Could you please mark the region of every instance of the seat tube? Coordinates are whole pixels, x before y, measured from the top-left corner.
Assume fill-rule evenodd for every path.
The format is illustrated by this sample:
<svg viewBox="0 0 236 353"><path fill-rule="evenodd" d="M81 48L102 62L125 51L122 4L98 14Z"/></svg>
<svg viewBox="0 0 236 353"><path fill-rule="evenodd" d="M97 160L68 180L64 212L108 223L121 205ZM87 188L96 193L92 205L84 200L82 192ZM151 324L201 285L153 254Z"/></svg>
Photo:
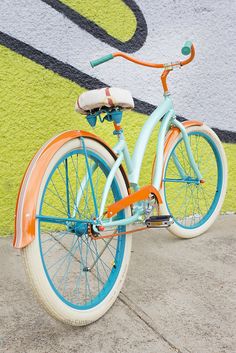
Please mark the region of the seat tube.
<svg viewBox="0 0 236 353"><path fill-rule="evenodd" d="M145 151L150 137L153 130L157 124L172 108L172 102L169 96L165 96L165 98L161 105L153 111L153 112L146 121L141 131L137 140L132 158L133 171L129 175L129 179L131 184L136 185L138 184L141 166L144 156Z"/></svg>
<svg viewBox="0 0 236 353"><path fill-rule="evenodd" d="M102 218L105 207L107 197L111 186L114 179L115 175L121 164L124 157L123 154L123 152L121 152L119 156L114 163L107 177L106 183L103 191L101 204L100 209L99 218Z"/></svg>

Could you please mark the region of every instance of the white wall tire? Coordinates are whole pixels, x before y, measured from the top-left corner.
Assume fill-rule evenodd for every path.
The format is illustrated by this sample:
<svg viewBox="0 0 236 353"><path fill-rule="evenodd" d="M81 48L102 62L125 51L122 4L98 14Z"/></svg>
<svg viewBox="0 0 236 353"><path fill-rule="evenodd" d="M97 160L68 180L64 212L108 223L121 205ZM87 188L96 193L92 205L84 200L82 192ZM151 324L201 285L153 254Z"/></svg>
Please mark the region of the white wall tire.
<svg viewBox="0 0 236 353"><path fill-rule="evenodd" d="M27 246L22 249L26 270L31 280L32 285L36 292L37 296L41 303L50 315L63 322L71 325L78 326L86 325L95 321L105 314L115 301L123 285L126 275L130 258L132 238L129 234L126 238L124 253L122 264L116 281L113 287L105 298L96 306L88 310L78 310L71 307L66 304L58 297L48 281L43 265L40 253L40 249L37 231L36 232L35 239ZM68 142L60 149L55 153L46 170L41 184L37 207L37 213L40 206L40 202L47 179L54 166L59 159L69 151L73 150L81 146L81 142L79 139L75 139ZM85 139L86 147L94 151L105 160L110 168L114 162L114 158L106 148L95 140L89 139ZM118 170L116 174L116 179L123 197L128 196L127 188L124 179L120 170ZM126 209L126 216L130 216L130 210ZM38 229L37 224L35 229Z"/></svg>

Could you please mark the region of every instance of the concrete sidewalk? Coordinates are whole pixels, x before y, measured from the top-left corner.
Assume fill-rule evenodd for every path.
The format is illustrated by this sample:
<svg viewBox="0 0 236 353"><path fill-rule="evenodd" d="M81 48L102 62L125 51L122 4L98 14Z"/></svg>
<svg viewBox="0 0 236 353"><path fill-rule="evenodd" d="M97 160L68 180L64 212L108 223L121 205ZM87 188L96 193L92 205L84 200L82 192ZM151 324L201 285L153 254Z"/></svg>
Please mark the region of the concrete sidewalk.
<svg viewBox="0 0 236 353"><path fill-rule="evenodd" d="M48 316L37 302L25 275L20 254L11 247L12 237L0 238L0 352L23 353L44 353L48 352L73 353L171 353L175 352L190 353L236 353L236 215L222 215L208 233L192 240L177 239L165 230L152 231L133 236L133 251L128 275L121 295L109 312L101 319L90 326L79 328L65 326Z"/></svg>

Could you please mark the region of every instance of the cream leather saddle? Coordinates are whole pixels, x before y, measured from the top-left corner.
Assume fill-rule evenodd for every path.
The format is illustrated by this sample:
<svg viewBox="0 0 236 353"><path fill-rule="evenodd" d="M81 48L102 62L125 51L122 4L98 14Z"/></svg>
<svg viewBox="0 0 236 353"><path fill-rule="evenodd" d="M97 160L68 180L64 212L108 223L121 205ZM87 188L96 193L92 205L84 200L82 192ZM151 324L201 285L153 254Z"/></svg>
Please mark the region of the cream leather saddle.
<svg viewBox="0 0 236 353"><path fill-rule="evenodd" d="M128 90L112 87L100 88L102 89L91 90L83 93L79 96L75 106L75 110L80 113L87 115L90 111L95 109L99 109L103 107L118 107L128 109L134 108L134 102L131 94Z"/></svg>

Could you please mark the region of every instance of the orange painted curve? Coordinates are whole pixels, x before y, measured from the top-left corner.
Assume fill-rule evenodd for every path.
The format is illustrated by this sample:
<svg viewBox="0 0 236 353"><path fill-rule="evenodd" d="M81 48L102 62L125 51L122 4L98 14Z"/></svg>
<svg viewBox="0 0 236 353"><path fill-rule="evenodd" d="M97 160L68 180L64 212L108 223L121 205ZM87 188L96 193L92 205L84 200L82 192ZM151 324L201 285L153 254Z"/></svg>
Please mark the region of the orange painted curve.
<svg viewBox="0 0 236 353"><path fill-rule="evenodd" d="M22 248L28 245L35 237L36 229L36 209L41 183L46 169L55 153L67 142L75 138L84 137L90 138L103 144L116 159L116 156L109 146L99 137L91 133L78 130L72 130L64 132L48 141L36 154L31 161L25 173L19 190L15 212L15 230L13 242L13 246L16 248ZM121 165L121 171L125 179L128 191L129 190L128 179Z"/></svg>

